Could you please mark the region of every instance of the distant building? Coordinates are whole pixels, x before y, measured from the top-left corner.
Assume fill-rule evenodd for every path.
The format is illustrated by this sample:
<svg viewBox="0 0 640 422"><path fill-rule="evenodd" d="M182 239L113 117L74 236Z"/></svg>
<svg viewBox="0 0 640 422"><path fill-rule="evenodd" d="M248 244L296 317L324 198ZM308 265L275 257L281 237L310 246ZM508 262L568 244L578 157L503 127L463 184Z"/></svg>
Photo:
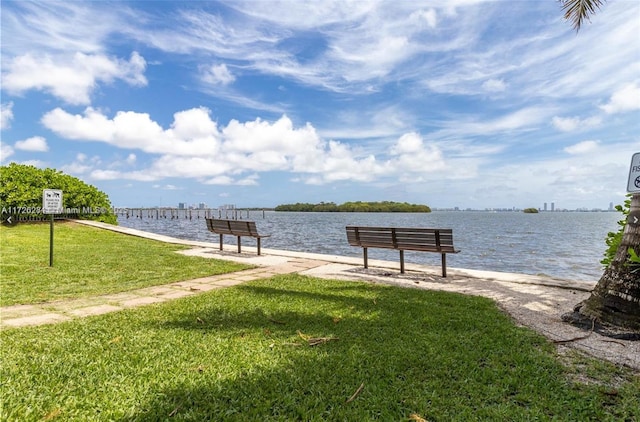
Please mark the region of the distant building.
<svg viewBox="0 0 640 422"><path fill-rule="evenodd" d="M555 211L555 203L553 202L551 202L551 212Z"/></svg>
<svg viewBox="0 0 640 422"><path fill-rule="evenodd" d="M207 205L206 204L201 202L201 203L198 204L198 209L206 209L207 207Z"/></svg>
<svg viewBox="0 0 640 422"><path fill-rule="evenodd" d="M543 210L546 211L547 211L547 201L546 203L545 201Z"/></svg>
<svg viewBox="0 0 640 422"><path fill-rule="evenodd" d="M182 203L182 202L178 204L178 209L182 209L180 210L186 209L186 203Z"/></svg>
<svg viewBox="0 0 640 422"><path fill-rule="evenodd" d="M610 202L608 210L611 211L615 210L614 209L613 202Z"/></svg>

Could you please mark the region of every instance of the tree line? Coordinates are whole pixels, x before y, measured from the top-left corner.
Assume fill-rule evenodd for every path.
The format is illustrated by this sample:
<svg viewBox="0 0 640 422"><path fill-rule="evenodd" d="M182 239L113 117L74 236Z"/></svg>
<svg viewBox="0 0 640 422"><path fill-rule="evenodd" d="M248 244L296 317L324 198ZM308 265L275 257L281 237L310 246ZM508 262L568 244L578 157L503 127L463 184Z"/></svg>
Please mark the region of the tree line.
<svg viewBox="0 0 640 422"><path fill-rule="evenodd" d="M34 216L42 215L42 197L44 189L58 189L63 191L63 209L76 209L79 218L96 220L113 224L117 224L117 217L113 214L111 204L107 194L77 178L51 168L41 169L34 166L14 163L0 167L0 207L4 214L30 214Z"/></svg>
<svg viewBox="0 0 640 422"><path fill-rule="evenodd" d="M390 201L374 202L369 202L357 201L355 202L348 202L338 205L333 202L322 202L314 204L309 203L282 204L275 207L275 211L315 212L400 212L423 213L431 212L431 208L426 205L414 204L410 204L406 202L394 202Z"/></svg>

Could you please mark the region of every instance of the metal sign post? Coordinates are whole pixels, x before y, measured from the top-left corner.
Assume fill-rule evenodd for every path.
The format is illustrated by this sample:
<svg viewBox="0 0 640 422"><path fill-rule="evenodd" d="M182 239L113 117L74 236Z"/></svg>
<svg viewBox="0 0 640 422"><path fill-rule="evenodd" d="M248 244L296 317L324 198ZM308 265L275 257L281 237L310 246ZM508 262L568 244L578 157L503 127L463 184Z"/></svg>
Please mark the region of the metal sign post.
<svg viewBox="0 0 640 422"><path fill-rule="evenodd" d="M627 191L631 193L636 192L640 192L640 151L639 153L635 153L632 157L627 187Z"/></svg>
<svg viewBox="0 0 640 422"><path fill-rule="evenodd" d="M50 242L49 265L51 268L53 265L53 249L54 227L54 214L62 213L63 209L62 202L63 194L62 190L44 189L43 193L42 210L43 214L50 214Z"/></svg>
<svg viewBox="0 0 640 422"><path fill-rule="evenodd" d="M640 151L639 153L635 153L632 157L627 187L627 191L630 193L633 193L634 197L640 193ZM635 227L640 225L640 211L636 210L631 210L627 218L627 222L630 226Z"/></svg>

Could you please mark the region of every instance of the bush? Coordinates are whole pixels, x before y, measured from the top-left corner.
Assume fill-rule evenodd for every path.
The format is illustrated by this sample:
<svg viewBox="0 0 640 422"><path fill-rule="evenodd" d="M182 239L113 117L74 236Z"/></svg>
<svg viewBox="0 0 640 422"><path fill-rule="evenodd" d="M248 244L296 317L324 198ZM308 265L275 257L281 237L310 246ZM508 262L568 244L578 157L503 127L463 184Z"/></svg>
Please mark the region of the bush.
<svg viewBox="0 0 640 422"><path fill-rule="evenodd" d="M607 248L604 254L605 257L600 261L606 269L611 264L616 254L618 247L622 240L624 229L626 225L627 217L630 211L631 203L631 194L627 195L628 199L624 201L624 206L620 205L616 205L615 209L623 214L623 218L616 223L620 226L618 232L609 232L605 240Z"/></svg>
<svg viewBox="0 0 640 422"><path fill-rule="evenodd" d="M0 167L0 203L3 213L16 214L27 213L37 215L41 215L43 189L58 189L63 191L63 204L65 209L70 209L81 218L95 220L117 225L117 219L113 211L108 197L105 193L73 176L67 175L60 171L53 169L40 169L33 166L14 163L8 165Z"/></svg>

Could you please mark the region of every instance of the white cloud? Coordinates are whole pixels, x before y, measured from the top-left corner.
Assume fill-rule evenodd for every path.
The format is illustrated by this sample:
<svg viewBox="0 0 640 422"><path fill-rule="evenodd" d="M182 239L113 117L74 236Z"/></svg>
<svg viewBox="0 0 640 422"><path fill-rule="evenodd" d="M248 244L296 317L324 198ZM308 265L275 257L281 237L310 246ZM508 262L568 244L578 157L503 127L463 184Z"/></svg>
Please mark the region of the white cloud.
<svg viewBox="0 0 640 422"><path fill-rule="evenodd" d="M41 160L26 160L21 162L19 163L21 164L42 168L47 167L47 163Z"/></svg>
<svg viewBox="0 0 640 422"><path fill-rule="evenodd" d="M140 12L134 14L123 2L116 7L106 3L96 2L85 3L79 2L29 2L17 1L9 7L2 7L2 20L3 54L20 55L27 51L35 51L61 52L76 51L88 53L102 52L104 39L119 28L123 28L128 20L135 20L138 24L144 19Z"/></svg>
<svg viewBox="0 0 640 422"><path fill-rule="evenodd" d="M613 198L623 198L625 183L629 168L628 164L633 151L640 150L640 142L636 141L632 143L607 144L605 149L602 145L594 148L590 143L584 144L582 153L566 154L559 154L543 160L514 161L510 162L489 160L480 167L481 183L472 183L467 180L439 180L429 183L428 188L430 192L454 193L462 203L474 205L474 200L481 204L487 204L487 196L493 206L540 206L545 202L555 202L557 209L582 206L606 208Z"/></svg>
<svg viewBox="0 0 640 422"><path fill-rule="evenodd" d="M146 173L145 171L127 172L122 172L114 170L109 170L97 169L90 172L90 178L97 180L117 180L124 179L140 181L146 182L155 181L160 178Z"/></svg>
<svg viewBox="0 0 640 422"><path fill-rule="evenodd" d="M600 107L608 114L620 113L637 110L640 110L640 86L633 82L632 84L628 84L613 93L608 103Z"/></svg>
<svg viewBox="0 0 640 422"><path fill-rule="evenodd" d="M157 184L152 186L153 188L165 190L181 190L182 188L176 186L171 184L169 184L161 185Z"/></svg>
<svg viewBox="0 0 640 422"><path fill-rule="evenodd" d="M483 81L482 87L485 91L490 92L501 92L505 91L506 87L506 85L502 79L490 79L484 82Z"/></svg>
<svg viewBox="0 0 640 422"><path fill-rule="evenodd" d="M4 143L0 143L0 163L5 163L7 159L13 155L14 153L14 149L10 146Z"/></svg>
<svg viewBox="0 0 640 422"><path fill-rule="evenodd" d="M423 146L423 142L417 133L410 133L402 136L398 141L391 149L391 153L395 155L412 154L420 151Z"/></svg>
<svg viewBox="0 0 640 422"><path fill-rule="evenodd" d="M422 175L437 171L442 170L446 167L442 153L436 145L425 146L422 138L416 133L409 133L402 136L390 150L391 155L394 157L390 164L404 176L402 177L411 180Z"/></svg>
<svg viewBox="0 0 640 422"><path fill-rule="evenodd" d="M224 175L220 175L215 177L208 179L204 181L205 184L216 185L234 185L236 181L232 178L228 176Z"/></svg>
<svg viewBox="0 0 640 422"><path fill-rule="evenodd" d="M13 102L4 103L0 104L0 130L9 129L14 116L13 113Z"/></svg>
<svg viewBox="0 0 640 422"><path fill-rule="evenodd" d="M436 28L437 24L437 13L435 9L431 9L427 10L419 10L414 12L410 15L410 19L414 20L423 21L427 24L428 27L432 29Z"/></svg>
<svg viewBox="0 0 640 422"><path fill-rule="evenodd" d="M370 155L362 158L356 156L348 146L335 141L330 141L319 148L306 154L302 154L295 156L292 171L311 176L305 178L307 183L316 184L323 184L337 181L348 180L360 181L364 182L373 180L384 171L383 167L377 163L375 157Z"/></svg>
<svg viewBox="0 0 640 422"><path fill-rule="evenodd" d="M208 179L204 181L205 184L214 185L219 185L228 186L232 185L243 186L253 186L258 185L258 181L259 177L257 174L252 174L248 176L243 178L236 178L225 175L221 175ZM228 197L229 194L222 193L218 196L224 197Z"/></svg>
<svg viewBox="0 0 640 422"><path fill-rule="evenodd" d="M45 152L49 150L47 143L45 138L38 136L28 138L24 140L18 141L14 144L15 149L26 151L37 152Z"/></svg>
<svg viewBox="0 0 640 422"><path fill-rule="evenodd" d="M400 137L389 150L379 156L361 151L339 141L322 139L310 123L296 128L288 117L284 116L272 122L259 119L242 123L234 119L220 129L211 119L206 108L185 110L174 114L174 121L168 129L164 129L147 114L131 112L119 112L111 119L101 112L91 108L86 109L83 115L72 115L59 108L46 114L41 122L59 136L72 140L104 142L123 149L138 150L159 155L147 169L131 171L91 168L91 177L100 180L124 179L143 180L160 180L168 176L194 178L209 184L257 185L259 173L269 171L289 171L297 174L307 183L322 184L345 180L368 181L396 176L426 175L446 167L444 155L438 146L426 144L418 133L408 133ZM130 153L122 163L132 164L136 163L136 154ZM87 165L82 159L77 164ZM86 172L89 168L77 167Z"/></svg>
<svg viewBox="0 0 640 422"><path fill-rule="evenodd" d="M602 120L601 118L596 116L584 119L580 119L579 117L562 117L554 116L552 119L552 123L555 128L563 132L571 132L579 130L582 130L597 126L601 124Z"/></svg>
<svg viewBox="0 0 640 422"><path fill-rule="evenodd" d="M61 136L68 139L83 141L97 141L104 142L123 149L139 149L145 152L161 154L167 153L179 155L204 155L216 153L219 143L216 123L210 120L208 109L198 108L179 112L174 115L174 122L170 129L165 130L146 113L126 112L118 112L112 120L99 111L90 107L85 110L84 115L73 115L59 108L53 110L45 114L41 120L44 126Z"/></svg>
<svg viewBox="0 0 640 422"><path fill-rule="evenodd" d="M258 181L259 177L257 174L253 174L248 176L237 181L237 184L241 186L253 186L258 185Z"/></svg>
<svg viewBox="0 0 640 422"><path fill-rule="evenodd" d="M200 68L201 74L201 79L205 82L209 84L216 85L228 85L235 81L235 76L230 72L225 64L218 65L214 65Z"/></svg>
<svg viewBox="0 0 640 422"><path fill-rule="evenodd" d="M12 58L3 67L3 89L13 95L21 95L30 90L39 90L44 91L70 104L80 105L90 103L90 95L99 83L110 83L119 79L133 86L143 86L148 83L144 75L146 62L137 52L133 52L129 61L98 54L91 54L77 53L70 57L61 55L55 56L26 54Z"/></svg>
<svg viewBox="0 0 640 422"><path fill-rule="evenodd" d="M90 173L91 171L102 163L100 157L96 156L89 158L86 154L82 153L77 153L75 159L72 163L63 165L61 168L61 170L68 174L77 175L82 175Z"/></svg>
<svg viewBox="0 0 640 422"><path fill-rule="evenodd" d="M439 136L453 137L470 136L476 136L510 132L531 130L533 128L537 128L541 123L546 121L555 110L551 107L544 107L534 106L516 110L504 115L497 115L491 118L486 118L472 117L452 119L446 123L446 128L436 133Z"/></svg>
<svg viewBox="0 0 640 422"><path fill-rule="evenodd" d="M219 14L201 10L185 9L180 11L169 29L129 27L127 34L142 42L164 51L216 57L223 60L240 61L260 73L292 78L305 84L341 92L369 92L379 90L383 76L396 81L416 76L404 66L407 61L418 57L425 52L449 52L467 46L474 21L478 18L473 1L436 3L427 10L420 4L409 3L324 1L320 4L310 5L306 3L270 1L266 2L238 2L226 4L237 11L222 18ZM311 56L301 61L297 55L300 44L296 38L301 33L312 34L322 40L323 47L309 50ZM212 82L221 80L215 72L207 72ZM429 73L429 62L421 61ZM459 8L460 13L452 13Z"/></svg>
<svg viewBox="0 0 640 422"><path fill-rule="evenodd" d="M93 166L87 165L76 161L69 164L63 165L60 169L64 172L71 175L81 175L85 174L91 170Z"/></svg>
<svg viewBox="0 0 640 422"><path fill-rule="evenodd" d="M573 145L564 148L563 150L567 153L573 155L583 154L587 153L592 152L598 148L600 142L591 140L586 140L588 141L583 141Z"/></svg>

